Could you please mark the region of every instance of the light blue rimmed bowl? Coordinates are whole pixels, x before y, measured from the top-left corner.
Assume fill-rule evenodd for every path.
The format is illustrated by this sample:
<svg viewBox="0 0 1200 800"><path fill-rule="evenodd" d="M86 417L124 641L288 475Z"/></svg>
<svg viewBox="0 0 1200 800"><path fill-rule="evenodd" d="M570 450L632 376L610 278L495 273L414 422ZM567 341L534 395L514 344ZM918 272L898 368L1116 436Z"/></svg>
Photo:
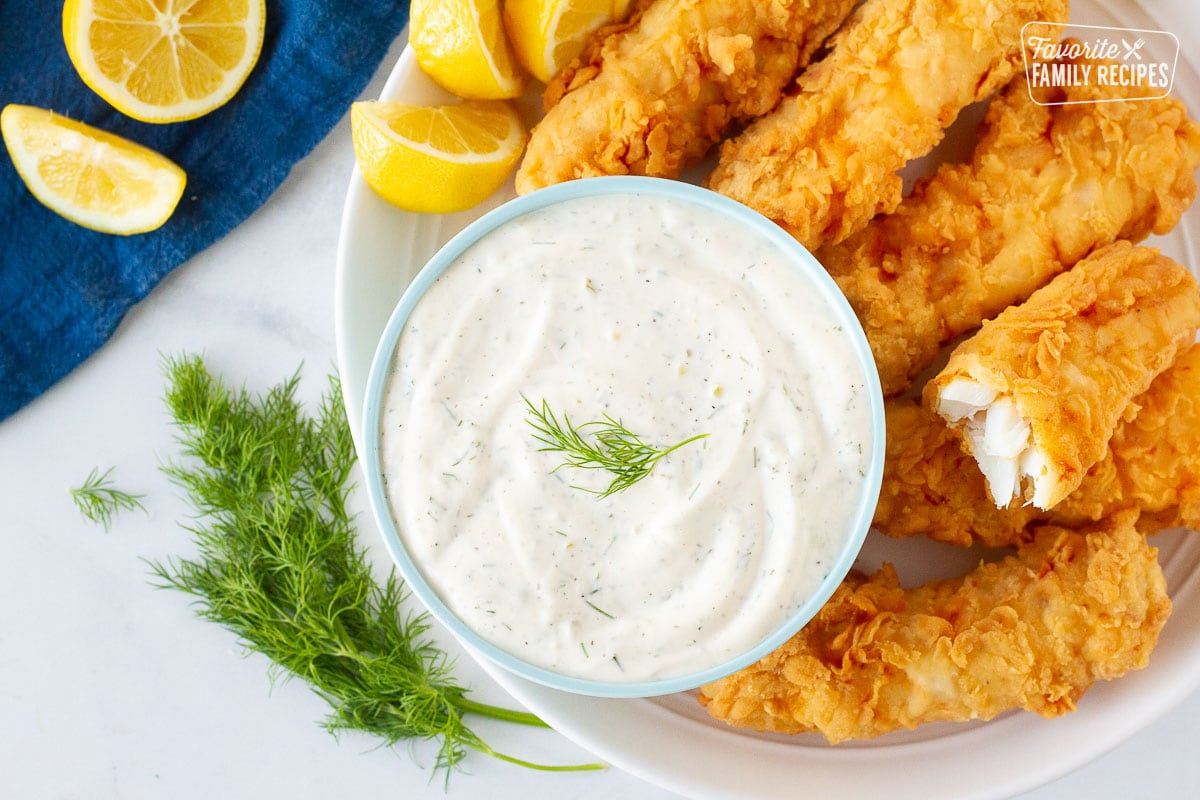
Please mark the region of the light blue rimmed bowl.
<svg viewBox="0 0 1200 800"><path fill-rule="evenodd" d="M437 251L406 289L390 317L379 342L369 373L364 401L363 460L369 502L387 548L407 586L433 616L470 649L520 677L559 690L592 696L620 698L657 696L696 688L750 665L783 644L816 614L851 568L861 548L872 519L882 480L885 435L882 394L874 362L862 327L835 282L809 252L774 223L749 208L716 193L688 183L654 178L619 176L577 180L548 187L510 201L475 220ZM631 195L659 197L716 211L743 224L748 235L768 240L790 259L841 322L859 362L870 401L869 462L850 527L836 561L815 592L772 633L741 655L691 673L640 682L615 682L592 680L557 673L529 662L489 642L462 621L428 583L418 563L411 556L391 512L384 485L381 458L381 417L394 354L410 314L433 283L473 244L514 219L555 204L576 199L612 195Z"/></svg>

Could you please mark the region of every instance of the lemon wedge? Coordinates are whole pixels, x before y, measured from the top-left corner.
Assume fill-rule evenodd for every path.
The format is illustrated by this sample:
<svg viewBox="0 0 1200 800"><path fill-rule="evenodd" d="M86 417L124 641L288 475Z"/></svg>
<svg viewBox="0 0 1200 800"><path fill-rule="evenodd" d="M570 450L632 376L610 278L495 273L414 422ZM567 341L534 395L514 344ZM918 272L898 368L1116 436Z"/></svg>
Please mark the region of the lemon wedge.
<svg viewBox="0 0 1200 800"><path fill-rule="evenodd" d="M17 171L33 195L43 204L73 222L98 231L125 235L157 229L170 217L181 197L187 179L183 170L167 158L134 142L41 108L11 104L0 111L0 132Z"/></svg>
<svg viewBox="0 0 1200 800"><path fill-rule="evenodd" d="M456 105L418 106L386 101L359 101L351 106L352 137L357 163L366 182L382 197L404 210L425 213L449 213L474 207L500 188L513 172L527 140L527 130L513 107L504 100L468 100Z"/></svg>
<svg viewBox="0 0 1200 800"><path fill-rule="evenodd" d="M140 121L160 123L193 119L216 109L232 98L247 78L258 59L262 46L265 16L265 0L202 0L190 2L135 0L66 0L63 11L63 31L67 54L84 82L117 110Z"/></svg>
<svg viewBox="0 0 1200 800"><path fill-rule="evenodd" d="M624 18L629 10L630 0L506 0L504 8L504 21L517 61L535 77L546 83L582 51L587 36L602 26Z"/></svg>
<svg viewBox="0 0 1200 800"><path fill-rule="evenodd" d="M446 90L461 97L476 99L507 99L519 97L524 91L526 78L511 51L504 32L499 0L412 0L410 11L409 43L422 70Z"/></svg>

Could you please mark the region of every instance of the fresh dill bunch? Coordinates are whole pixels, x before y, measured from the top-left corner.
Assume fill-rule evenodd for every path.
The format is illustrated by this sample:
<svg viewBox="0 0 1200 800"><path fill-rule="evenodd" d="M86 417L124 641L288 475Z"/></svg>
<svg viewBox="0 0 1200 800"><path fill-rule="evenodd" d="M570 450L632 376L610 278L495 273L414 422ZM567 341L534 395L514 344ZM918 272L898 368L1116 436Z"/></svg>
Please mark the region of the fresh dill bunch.
<svg viewBox="0 0 1200 800"><path fill-rule="evenodd" d="M706 437L707 433L695 435L669 447L657 448L646 443L637 435L624 426L622 422L605 413L602 420L587 422L575 427L565 413L560 422L544 398L538 407L522 394L529 415L527 421L534 431L534 439L543 445L538 452L562 452L566 458L553 471L566 467L605 470L614 476L608 487L602 490L594 490L574 485L572 487L596 494L598 498L603 498L624 490L647 477L659 461L670 453L690 443Z"/></svg>
<svg viewBox="0 0 1200 800"><path fill-rule="evenodd" d="M475 702L452 678L452 662L428 637L428 616L401 611L408 593L393 570L380 586L357 542L347 500L355 455L337 378L331 375L315 418L305 414L295 397L299 374L258 397L229 389L211 375L199 357L167 359L165 369L169 382L166 397L185 459L163 466L165 473L187 493L198 514L187 528L198 544L198 557L151 564L161 586L180 590L196 597L198 614L235 632L247 648L271 659L275 675L302 677L333 709L324 725L333 733L351 728L381 737L388 745L414 738L441 742L435 767L449 773L472 749L529 768L556 770L602 768L596 764L555 767L539 765L497 752L468 727L463 716L470 713L521 724L545 726L535 715Z"/></svg>
<svg viewBox="0 0 1200 800"><path fill-rule="evenodd" d="M93 468L83 483L77 487L70 488L69 492L75 504L85 518L95 523L102 524L106 532L110 530L115 513L121 510L145 510L142 500L144 495L130 493L114 487L109 480L113 469L111 467L101 474L98 468Z"/></svg>

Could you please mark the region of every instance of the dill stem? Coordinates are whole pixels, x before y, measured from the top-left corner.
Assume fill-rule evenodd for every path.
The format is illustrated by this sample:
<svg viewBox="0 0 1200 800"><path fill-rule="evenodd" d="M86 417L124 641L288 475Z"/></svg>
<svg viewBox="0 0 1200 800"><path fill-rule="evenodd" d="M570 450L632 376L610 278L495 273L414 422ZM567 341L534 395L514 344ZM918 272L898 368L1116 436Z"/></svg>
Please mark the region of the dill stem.
<svg viewBox="0 0 1200 800"><path fill-rule="evenodd" d="M654 460L656 462L676 450L677 450L690 443L707 437L709 433L703 433L695 435L676 444L664 450L657 454Z"/></svg>
<svg viewBox="0 0 1200 800"><path fill-rule="evenodd" d="M536 727L549 728L548 724L532 713L477 702L463 697L454 703L461 713L472 713L497 720Z"/></svg>
<svg viewBox="0 0 1200 800"><path fill-rule="evenodd" d="M546 772L571 772L604 770L608 768L607 764L597 762L566 765L548 765L531 762L504 754L485 745L479 749L486 754L500 760L534 770Z"/></svg>

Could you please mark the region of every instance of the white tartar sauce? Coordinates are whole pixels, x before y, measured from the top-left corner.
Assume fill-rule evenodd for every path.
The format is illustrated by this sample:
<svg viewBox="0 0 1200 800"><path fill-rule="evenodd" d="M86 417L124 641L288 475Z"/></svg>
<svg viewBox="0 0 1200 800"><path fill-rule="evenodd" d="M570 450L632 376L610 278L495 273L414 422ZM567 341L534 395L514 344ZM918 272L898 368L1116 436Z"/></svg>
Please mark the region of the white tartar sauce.
<svg viewBox="0 0 1200 800"><path fill-rule="evenodd" d="M827 575L849 532L869 462L871 410L864 375L849 336L812 283L773 244L723 214L696 204L649 195L611 195L571 200L527 214L486 235L455 261L418 302L400 337L384 397L380 455L388 501L407 551L444 604L483 639L534 665L584 680L635 682L667 679L719 666L755 647L793 615ZM540 451L524 397L578 426L609 415L654 446L666 447L698 434L708 435L665 456L645 479L620 492L599 499L612 474L562 466L564 453Z"/></svg>

